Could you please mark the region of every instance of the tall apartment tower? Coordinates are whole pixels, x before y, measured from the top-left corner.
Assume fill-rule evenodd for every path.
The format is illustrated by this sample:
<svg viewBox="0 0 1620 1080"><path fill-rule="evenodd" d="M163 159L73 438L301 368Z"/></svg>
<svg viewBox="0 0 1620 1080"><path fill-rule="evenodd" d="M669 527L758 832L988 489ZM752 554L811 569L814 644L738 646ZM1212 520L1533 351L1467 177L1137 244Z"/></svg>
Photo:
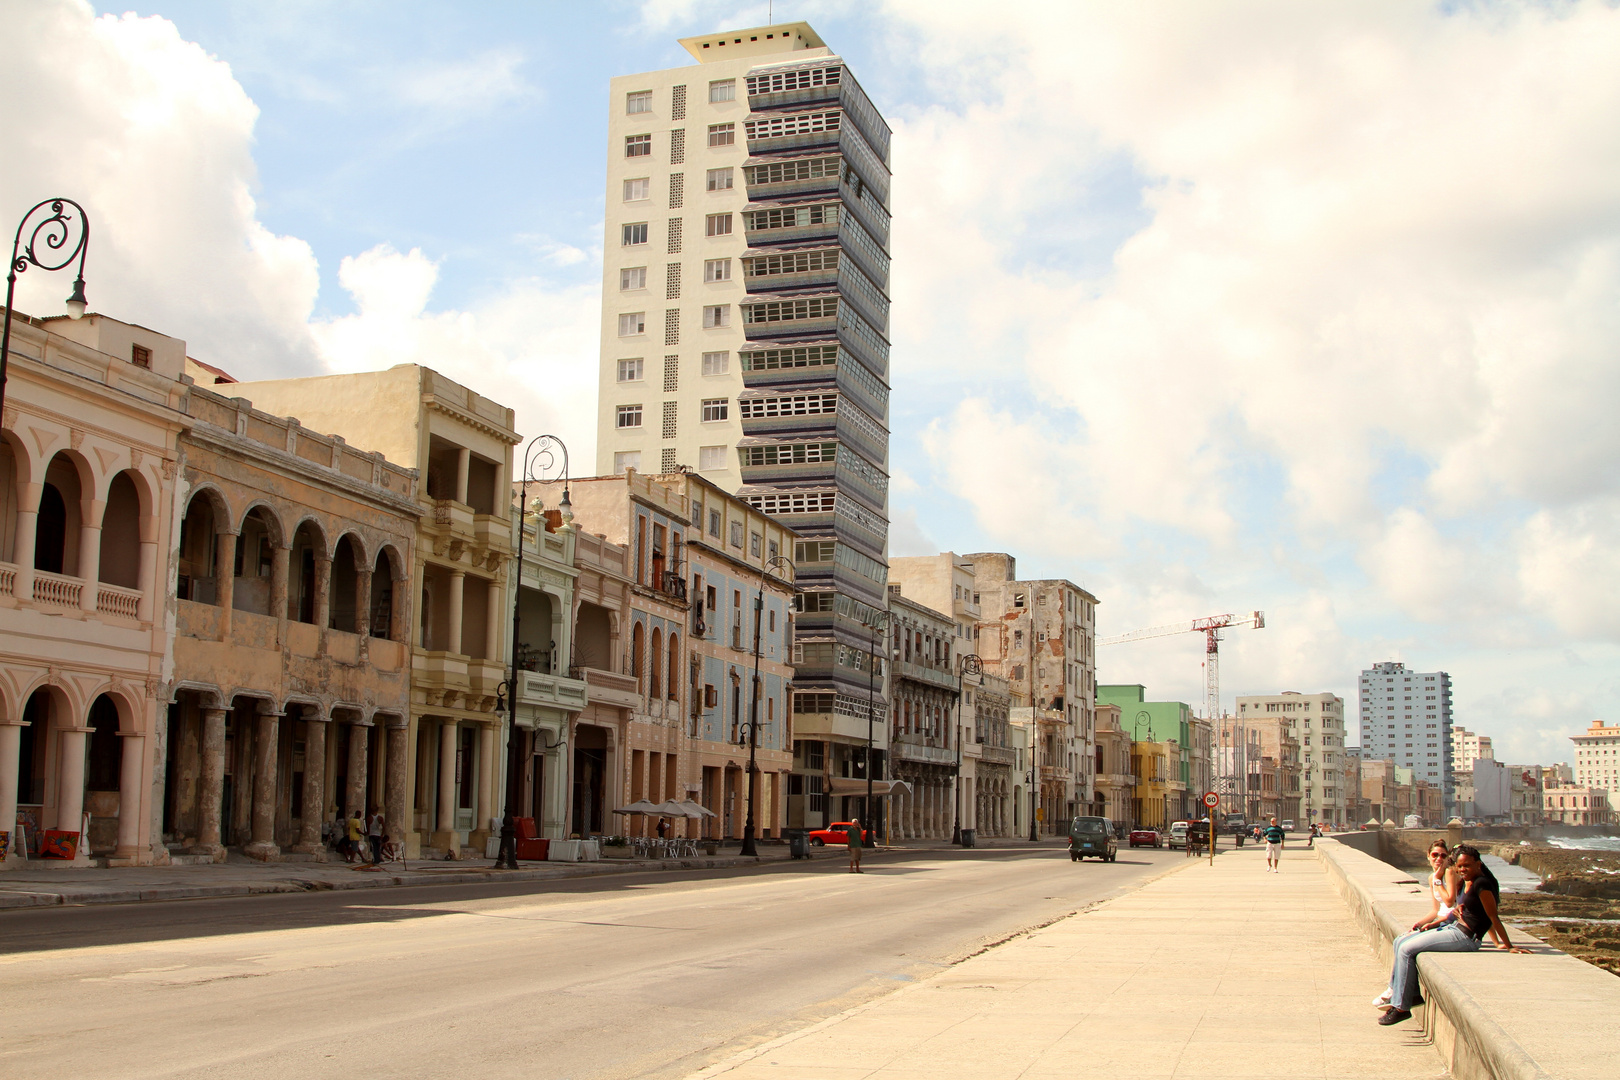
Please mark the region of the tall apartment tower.
<svg viewBox="0 0 1620 1080"><path fill-rule="evenodd" d="M803 606L796 623L795 732L801 739L831 745L805 748L831 777L851 777L864 764L870 699L879 699L875 730L883 731L883 667L869 654L886 605L890 130L846 68L806 22L682 38L696 65L611 80L597 466L602 474L630 468L662 473L688 466L801 534L792 553ZM809 797L818 769L801 772ZM878 741L877 776L887 775Z"/></svg>
<svg viewBox="0 0 1620 1080"><path fill-rule="evenodd" d="M1391 759L1400 766L1413 769L1418 778L1425 779L1443 792L1444 812L1449 819L1454 810L1452 699L1451 681L1448 672L1409 672L1403 663L1385 661L1361 672L1359 688L1361 742L1364 759Z"/></svg>

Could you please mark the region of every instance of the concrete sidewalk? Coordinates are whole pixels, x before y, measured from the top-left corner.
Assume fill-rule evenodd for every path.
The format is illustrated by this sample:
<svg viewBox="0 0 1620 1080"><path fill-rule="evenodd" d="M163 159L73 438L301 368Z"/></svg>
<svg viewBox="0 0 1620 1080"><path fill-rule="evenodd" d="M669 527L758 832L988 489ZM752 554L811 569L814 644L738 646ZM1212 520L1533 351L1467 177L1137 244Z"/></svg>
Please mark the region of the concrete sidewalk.
<svg viewBox="0 0 1620 1080"><path fill-rule="evenodd" d="M554 881L619 873L724 869L792 862L787 844L761 843L759 858L742 858L734 841L714 856L634 860L606 859L588 862L523 862L517 871L495 870L493 860L429 861L387 864L375 870L365 865L334 862L260 862L237 855L220 864L131 867L75 867L39 860L19 869L0 871L0 910L103 903L121 903L431 885ZM869 861L926 850L958 850L945 841L918 842L867 850ZM844 861L848 856L841 846L813 847L811 861ZM1037 846L1024 841L1004 840L982 846L1024 850ZM1063 846L1062 838L1043 838L1039 847Z"/></svg>
<svg viewBox="0 0 1620 1080"><path fill-rule="evenodd" d="M695 1077L735 1080L912 1080L959 1075L981 1080L1095 1080L1108 1077L1164 1078L1431 1078L1444 1073L1439 1057L1413 1025L1379 1028L1370 1001L1389 978L1313 853L1299 846L1286 851L1279 874L1265 872L1263 850L1252 847L1186 863L1125 896L1004 943L911 987L705 1069Z"/></svg>

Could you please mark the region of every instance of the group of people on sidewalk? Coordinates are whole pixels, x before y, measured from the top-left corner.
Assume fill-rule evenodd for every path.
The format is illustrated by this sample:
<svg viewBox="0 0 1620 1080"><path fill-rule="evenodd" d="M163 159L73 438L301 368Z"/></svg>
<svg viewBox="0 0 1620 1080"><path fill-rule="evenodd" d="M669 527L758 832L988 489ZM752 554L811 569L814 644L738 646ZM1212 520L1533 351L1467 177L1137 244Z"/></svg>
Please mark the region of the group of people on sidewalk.
<svg viewBox="0 0 1620 1080"><path fill-rule="evenodd" d="M1410 1018L1413 1006L1423 1003L1417 988L1417 956L1424 952L1463 952L1480 950L1483 939L1489 934L1498 949L1523 955L1527 950L1513 946L1498 913L1500 887L1476 848L1465 844L1450 850L1444 840L1436 840L1429 850L1431 908L1428 915L1414 923L1411 931L1394 940L1393 947L1394 958L1390 986L1373 1001L1381 1011L1380 1025L1392 1025Z"/></svg>
<svg viewBox="0 0 1620 1080"><path fill-rule="evenodd" d="M373 865L379 865L383 859L386 830L385 818L380 811L363 818L359 810L351 810L347 817L341 815L322 829L336 852L344 856L345 862L368 861Z"/></svg>

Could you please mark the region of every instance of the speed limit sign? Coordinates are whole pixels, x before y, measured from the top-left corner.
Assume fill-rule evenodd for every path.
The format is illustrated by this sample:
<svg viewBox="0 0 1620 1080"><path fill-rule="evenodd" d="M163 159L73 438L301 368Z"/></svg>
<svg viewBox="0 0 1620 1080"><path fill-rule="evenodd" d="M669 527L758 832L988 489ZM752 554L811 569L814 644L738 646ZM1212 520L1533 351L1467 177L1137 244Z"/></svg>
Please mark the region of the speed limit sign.
<svg viewBox="0 0 1620 1080"><path fill-rule="evenodd" d="M1203 802L1205 806L1212 809L1218 806L1220 801L1220 796L1212 791L1206 793L1203 797Z"/></svg>

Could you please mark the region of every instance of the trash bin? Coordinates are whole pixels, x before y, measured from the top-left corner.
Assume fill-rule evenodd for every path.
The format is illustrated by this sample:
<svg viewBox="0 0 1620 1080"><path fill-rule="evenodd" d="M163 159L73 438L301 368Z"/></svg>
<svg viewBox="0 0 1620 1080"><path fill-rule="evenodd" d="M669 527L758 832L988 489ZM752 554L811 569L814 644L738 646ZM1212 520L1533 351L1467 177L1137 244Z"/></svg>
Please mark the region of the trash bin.
<svg viewBox="0 0 1620 1080"><path fill-rule="evenodd" d="M961 829L961 848L973 848L975 845L975 837L976 831L973 829Z"/></svg>
<svg viewBox="0 0 1620 1080"><path fill-rule="evenodd" d="M810 858L808 832L804 829L791 829L787 831L790 850L790 856L794 859L806 859Z"/></svg>

